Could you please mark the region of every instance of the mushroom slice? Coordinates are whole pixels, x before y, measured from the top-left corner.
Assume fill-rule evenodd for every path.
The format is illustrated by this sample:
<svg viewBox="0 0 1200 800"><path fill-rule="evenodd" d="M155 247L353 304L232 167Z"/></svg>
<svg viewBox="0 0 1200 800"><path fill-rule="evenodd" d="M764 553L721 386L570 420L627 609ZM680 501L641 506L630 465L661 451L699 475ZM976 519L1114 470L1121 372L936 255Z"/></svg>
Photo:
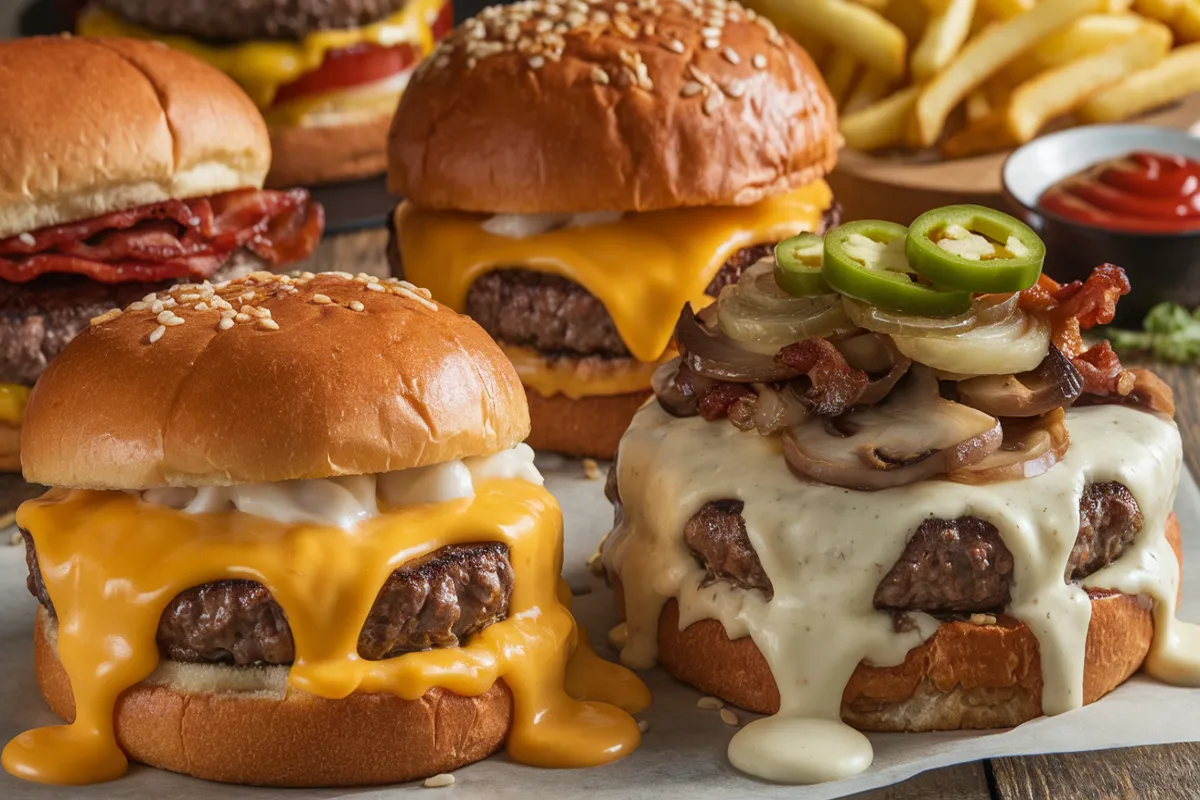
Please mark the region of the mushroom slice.
<svg viewBox="0 0 1200 800"><path fill-rule="evenodd" d="M877 490L914 483L979 462L1000 447L1003 438L999 420L972 408L941 398L936 378L928 368L915 364L886 400L874 406L860 407L827 422L804 424L784 430L783 451L791 469L805 479L854 489Z"/></svg>
<svg viewBox="0 0 1200 800"><path fill-rule="evenodd" d="M1035 419L1010 419L1002 421L1003 442L1000 448L975 464L949 472L946 477L960 483L983 484L1031 478L1044 473L1064 458L1069 446L1069 435L1065 421L1065 410L1056 408Z"/></svg>
<svg viewBox="0 0 1200 800"><path fill-rule="evenodd" d="M908 371L912 361L897 350L889 335L866 332L858 335L842 338L835 343L845 357L848 364L867 373L869 383L858 400L859 404L872 405L881 401Z"/></svg>
<svg viewBox="0 0 1200 800"><path fill-rule="evenodd" d="M1083 380L1079 370L1052 344L1047 355L1035 370L1013 375L995 375L972 378L958 383L958 397L960 401L986 413L1002 417L1036 417L1047 413L1054 409L1069 406L1078 398L1082 390Z"/></svg>
<svg viewBox="0 0 1200 800"><path fill-rule="evenodd" d="M680 417L686 417L695 416L698 412L699 397L695 394L685 394L678 384L677 379L681 365L679 358L675 358L658 366L654 371L651 382L653 391L661 407L673 416Z"/></svg>
<svg viewBox="0 0 1200 800"><path fill-rule="evenodd" d="M783 381L800 374L776 360L773 353L767 354L747 350L722 332L710 333L692 311L691 305L687 303L681 313L676 328L676 342L681 354L682 363L695 373L708 378L721 381L743 383Z"/></svg>

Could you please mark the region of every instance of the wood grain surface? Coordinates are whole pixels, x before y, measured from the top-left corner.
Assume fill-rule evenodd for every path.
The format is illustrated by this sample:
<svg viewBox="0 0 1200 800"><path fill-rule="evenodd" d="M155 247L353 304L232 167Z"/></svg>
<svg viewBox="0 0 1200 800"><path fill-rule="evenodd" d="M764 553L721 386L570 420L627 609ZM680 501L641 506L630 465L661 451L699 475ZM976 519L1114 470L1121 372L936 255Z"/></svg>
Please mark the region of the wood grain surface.
<svg viewBox="0 0 1200 800"><path fill-rule="evenodd" d="M1200 744L1187 744L1132 748L1085 753L998 759L961 765L925 773L892 787L855 795L851 800L1200 800ZM303 267L312 271L335 270L385 275L387 271L385 252L387 233L382 230L366 230L327 238ZM1147 362L1140 364L1154 369L1175 388L1178 422L1184 444L1186 463L1195 476L1200 473L1200 369ZM0 476L0 516L35 491L12 476Z"/></svg>

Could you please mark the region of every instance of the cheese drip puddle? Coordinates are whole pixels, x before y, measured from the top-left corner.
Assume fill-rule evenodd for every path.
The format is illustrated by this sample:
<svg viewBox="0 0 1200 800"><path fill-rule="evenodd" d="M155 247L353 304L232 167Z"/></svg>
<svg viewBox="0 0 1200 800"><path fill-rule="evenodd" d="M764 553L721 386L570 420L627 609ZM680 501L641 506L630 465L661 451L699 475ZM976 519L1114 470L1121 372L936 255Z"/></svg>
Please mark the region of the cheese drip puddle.
<svg viewBox="0 0 1200 800"><path fill-rule="evenodd" d="M514 696L513 722L506 749L515 762L546 767L580 767L607 763L630 753L641 740L637 724L629 715L649 705L649 693L637 678L612 679L618 666L602 662L580 639L573 617L559 598L562 557L561 515L555 499L542 487L526 480L488 477L478 482L471 497L400 507L350 526L280 522L233 511L192 514L145 503L126 493L55 490L20 507L18 521L34 538L44 580L58 615L58 655L71 681L77 713L74 723L31 730L13 739L3 750L3 767L19 777L54 784L82 784L117 778L128 764L114 737L113 714L120 693L150 676L160 661L155 636L162 610L174 596L190 587L227 578L260 581L286 612L297 652L288 679L290 688L333 700L358 692L388 693L414 701L436 686L464 696L479 696L502 678ZM381 586L397 567L446 545L497 541L508 545L515 579L507 618L480 631L463 646L411 653L380 661L363 660L357 652L359 634ZM563 689L568 674L573 689L590 700L576 701Z"/></svg>
<svg viewBox="0 0 1200 800"><path fill-rule="evenodd" d="M975 516L995 525L1014 560L1008 614L1025 623L1038 640L1044 686L1041 700L1044 714L1057 714L1082 705L1085 647L1092 608L1085 587L1103 588L1153 598L1155 630L1145 670L1162 680L1194 686L1200 681L1200 628L1175 620L1179 564L1164 534L1181 466L1181 443L1174 423L1149 413L1111 405L1077 409L1066 415L1072 443L1064 460L1037 478L978 486L936 480L873 493L801 482L788 471L776 439L694 418L673 418L653 402L639 411L621 444L617 466L624 515L604 545L604 566L620 578L625 594L627 640L620 657L627 666L644 669L657 661L659 617L668 598L678 599L680 630L701 619L719 620L730 640L750 636L765 658L780 692L780 712L739 729L728 749L732 763L745 772L780 782L809 783L846 777L866 769L874 758L867 738L840 721L843 691L860 661L882 668L902 663L908 651L933 635L939 622L926 614L912 614L914 629L896 632L891 615L873 608L874 589L903 552L908 538L927 517ZM705 572L683 542L684 525L707 501L741 499L747 534L775 591L773 599L720 582L702 587ZM1080 523L1079 500L1088 482L1118 481L1126 485L1144 513L1143 527L1122 557L1075 587L1062 579Z"/></svg>

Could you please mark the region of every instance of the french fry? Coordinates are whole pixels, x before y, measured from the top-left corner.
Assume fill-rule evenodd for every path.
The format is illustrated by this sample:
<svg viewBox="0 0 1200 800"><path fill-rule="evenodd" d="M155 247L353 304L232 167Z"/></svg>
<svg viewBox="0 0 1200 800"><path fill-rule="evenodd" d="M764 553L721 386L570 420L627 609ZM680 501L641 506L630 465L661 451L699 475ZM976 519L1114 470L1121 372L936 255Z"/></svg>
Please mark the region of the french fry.
<svg viewBox="0 0 1200 800"><path fill-rule="evenodd" d="M765 14L786 31L806 29L841 49L849 50L861 61L891 77L899 77L906 69L907 38L899 28L871 9L843 0L752 0L751 5L759 12Z"/></svg>
<svg viewBox="0 0 1200 800"><path fill-rule="evenodd" d="M824 74L825 80L832 96L840 107L849 93L852 84L861 64L854 55L845 49L835 49L829 59Z"/></svg>
<svg viewBox="0 0 1200 800"><path fill-rule="evenodd" d="M1030 140L1047 121L1069 111L1100 90L1117 82L1131 72L1146 69L1162 59L1170 48L1172 38L1170 30L1160 23L1147 22L1144 29L1136 36L1099 52L1051 69L1020 86L1014 91L1007 110L1006 120L1009 131L1020 143Z"/></svg>
<svg viewBox="0 0 1200 800"><path fill-rule="evenodd" d="M1005 121L1005 115L1002 109L996 113L970 123L943 141L940 148L942 155L948 158L961 158L1003 150L1018 144L1009 131Z"/></svg>
<svg viewBox="0 0 1200 800"><path fill-rule="evenodd" d="M901 30L909 41L915 41L920 39L929 20L930 13L920 0L892 0L885 11L884 16Z"/></svg>
<svg viewBox="0 0 1200 800"><path fill-rule="evenodd" d="M967 97L965 104L965 110L967 117L968 123L975 123L992 115L993 111L992 102L984 88L980 87L970 93Z"/></svg>
<svg viewBox="0 0 1200 800"><path fill-rule="evenodd" d="M1034 47L1033 54L1042 66L1057 66L1101 50L1132 37L1142 30L1147 21L1135 15L1090 14L1076 20L1065 28L1049 36Z"/></svg>
<svg viewBox="0 0 1200 800"><path fill-rule="evenodd" d="M860 111L841 117L840 131L847 145L851 148L865 152L903 143L907 134L912 110L921 88L919 85L913 85L894 93L888 97Z"/></svg>
<svg viewBox="0 0 1200 800"><path fill-rule="evenodd" d="M966 42L975 10L975 0L949 0L944 11L933 16L910 59L910 70L916 80L921 81L928 79L941 70L952 60Z"/></svg>
<svg viewBox="0 0 1200 800"><path fill-rule="evenodd" d="M980 0L980 8L996 20L1007 20L1031 10L1035 4L1035 0Z"/></svg>
<svg viewBox="0 0 1200 800"><path fill-rule="evenodd" d="M886 7L889 0L851 0L855 3L878 12L882 12Z"/></svg>
<svg viewBox="0 0 1200 800"><path fill-rule="evenodd" d="M1098 7L1100 0L1043 0L1032 9L986 30L967 44L942 72L926 84L916 103L915 114L917 139L924 146L931 146L940 136L950 113L968 93L1042 39Z"/></svg>
<svg viewBox="0 0 1200 800"><path fill-rule="evenodd" d="M1133 0L1104 0L1101 6L1102 13L1115 14L1122 14L1128 11L1133 4Z"/></svg>
<svg viewBox="0 0 1200 800"><path fill-rule="evenodd" d="M1184 0L1184 4L1179 15L1175 20L1173 26L1181 42L1195 42L1200 41L1200 0Z"/></svg>
<svg viewBox="0 0 1200 800"><path fill-rule="evenodd" d="M893 81L882 73L868 68L863 73L853 90L839 109L840 113L849 114L870 106L885 97Z"/></svg>
<svg viewBox="0 0 1200 800"><path fill-rule="evenodd" d="M1170 24L1178 17L1184 7L1184 0L1135 0L1133 7L1137 13L1155 20Z"/></svg>
<svg viewBox="0 0 1200 800"><path fill-rule="evenodd" d="M950 0L918 0L931 15L943 14L952 1Z"/></svg>
<svg viewBox="0 0 1200 800"><path fill-rule="evenodd" d="M1200 42L1173 49L1162 61L1146 70L1132 74L1090 98L1077 112L1077 117L1086 122L1110 122L1123 120L1174 102L1191 93L1200 91Z"/></svg>

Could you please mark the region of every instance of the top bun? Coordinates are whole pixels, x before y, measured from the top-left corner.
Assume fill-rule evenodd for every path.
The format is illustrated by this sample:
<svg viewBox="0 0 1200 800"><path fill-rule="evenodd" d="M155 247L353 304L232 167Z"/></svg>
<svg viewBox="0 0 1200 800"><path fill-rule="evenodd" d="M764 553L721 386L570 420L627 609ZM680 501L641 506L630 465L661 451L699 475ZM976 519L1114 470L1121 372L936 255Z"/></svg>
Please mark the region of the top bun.
<svg viewBox="0 0 1200 800"><path fill-rule="evenodd" d="M239 188L261 187L270 163L270 146L266 127L258 110L237 84L221 72L195 58L156 43L123 39L89 39L63 36L29 38L0 43L0 211L0 238L167 199L202 196Z"/></svg>
<svg viewBox="0 0 1200 800"><path fill-rule="evenodd" d="M525 439L530 424L524 391L515 370L496 344L471 320L429 300L427 291L401 281L331 273L293 278L262 272L225 284L184 284L96 319L47 369L32 392L22 430L22 464L26 478L33 483L88 489L141 489L164 486L225 485L381 473L499 452Z"/></svg>
<svg viewBox="0 0 1200 800"><path fill-rule="evenodd" d="M456 29L418 69L403 96L389 136L389 188L428 208L495 213L558 213L604 211L645 211L691 206L748 204L812 181L833 169L838 143L835 104L808 54L765 19L729 0L536 0L488 8Z"/></svg>

